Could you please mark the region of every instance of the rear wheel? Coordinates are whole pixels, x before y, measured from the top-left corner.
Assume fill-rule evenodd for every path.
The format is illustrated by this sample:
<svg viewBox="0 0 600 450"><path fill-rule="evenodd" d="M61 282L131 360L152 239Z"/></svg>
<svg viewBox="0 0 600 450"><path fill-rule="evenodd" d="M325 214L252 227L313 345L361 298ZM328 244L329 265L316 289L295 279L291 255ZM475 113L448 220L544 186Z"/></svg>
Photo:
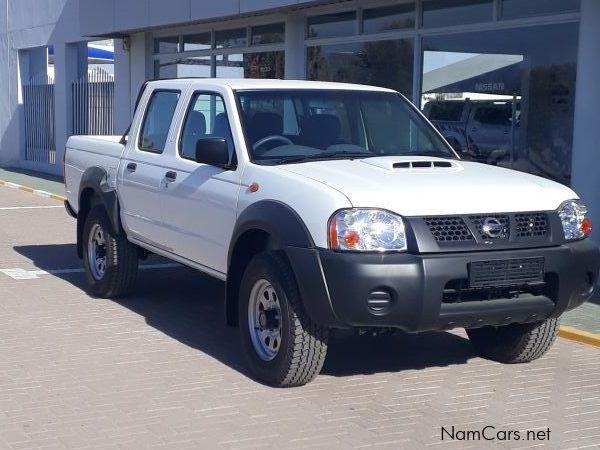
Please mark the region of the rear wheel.
<svg viewBox="0 0 600 450"><path fill-rule="evenodd" d="M466 330L471 341L478 352L483 357L504 363L521 363L533 361L546 353L550 348L558 335L559 319L553 318L545 321L529 324L513 324L497 327L487 327Z"/></svg>
<svg viewBox="0 0 600 450"><path fill-rule="evenodd" d="M95 206L88 215L83 229L83 257L86 280L95 296L105 298L117 298L127 295L132 289L136 280L138 265L138 251L136 246L130 243L124 235L115 235L111 232L111 228L108 217L103 207Z"/></svg>
<svg viewBox="0 0 600 450"><path fill-rule="evenodd" d="M270 252L259 255L252 259L245 272L241 283L239 307L239 319L242 343L245 355L252 373L261 381L273 386L282 387L300 386L309 382L317 376L323 365L326 353L328 333L326 329L313 323L304 310L293 273L286 260L279 253Z"/></svg>

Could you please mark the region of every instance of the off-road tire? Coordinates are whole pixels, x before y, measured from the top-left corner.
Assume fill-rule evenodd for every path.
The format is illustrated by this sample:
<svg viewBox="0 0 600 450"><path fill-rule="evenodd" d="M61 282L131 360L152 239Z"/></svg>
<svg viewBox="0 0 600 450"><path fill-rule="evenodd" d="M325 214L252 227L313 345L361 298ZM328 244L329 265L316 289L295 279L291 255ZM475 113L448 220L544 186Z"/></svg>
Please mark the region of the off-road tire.
<svg viewBox="0 0 600 450"><path fill-rule="evenodd" d="M473 345L480 355L486 358L503 363L523 363L532 361L544 355L550 348L558 335L559 325L559 319L553 318L542 322L527 324L513 324L497 327L488 326L476 329L466 329L467 333Z"/></svg>
<svg viewBox="0 0 600 450"><path fill-rule="evenodd" d="M139 252L137 246L129 242L124 233L115 236L111 231L109 219L105 210L102 206L95 206L89 213L84 224L82 240L83 248L83 256L85 279L94 295L101 298L117 298L124 297L132 291L137 277ZM88 255L89 251L88 246L89 235L92 229L98 223L104 232L106 243L106 268L103 275L100 279L96 279L91 272Z"/></svg>
<svg viewBox="0 0 600 450"><path fill-rule="evenodd" d="M243 350L251 372L260 381L275 387L291 387L303 385L313 380L321 370L326 356L328 336L328 330L312 322L304 309L295 278L287 260L280 252L265 252L254 257L247 267L241 281L239 303L239 320ZM248 307L253 286L259 280L267 280L273 287L277 295L281 310L281 341L279 349L274 359L267 361L260 358L252 343L249 324Z"/></svg>

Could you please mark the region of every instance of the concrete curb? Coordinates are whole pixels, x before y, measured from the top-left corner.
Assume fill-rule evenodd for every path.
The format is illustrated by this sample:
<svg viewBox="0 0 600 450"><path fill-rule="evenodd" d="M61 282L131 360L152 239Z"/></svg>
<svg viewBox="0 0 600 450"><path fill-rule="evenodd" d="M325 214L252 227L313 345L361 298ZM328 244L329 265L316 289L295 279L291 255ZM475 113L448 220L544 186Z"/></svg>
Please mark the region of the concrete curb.
<svg viewBox="0 0 600 450"><path fill-rule="evenodd" d="M594 346L600 347L600 335L591 333L568 326L560 326L559 332L559 336L566 339ZM2 180L0 180L0 184L12 188L17 189L37 195L63 202L67 199L65 197L40 190L37 190L27 186L24 186Z"/></svg>
<svg viewBox="0 0 600 450"><path fill-rule="evenodd" d="M10 182L4 180L0 180L0 184L10 188L16 189L27 192L32 193L39 196L53 199L59 201L65 201L66 199L65 197L47 192L47 191L40 190Z"/></svg>

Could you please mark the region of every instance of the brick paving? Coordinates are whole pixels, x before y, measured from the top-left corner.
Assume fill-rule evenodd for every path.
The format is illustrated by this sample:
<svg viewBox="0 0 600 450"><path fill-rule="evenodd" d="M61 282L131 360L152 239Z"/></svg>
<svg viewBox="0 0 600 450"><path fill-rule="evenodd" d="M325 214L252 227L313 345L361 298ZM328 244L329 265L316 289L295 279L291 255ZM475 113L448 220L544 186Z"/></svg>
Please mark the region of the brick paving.
<svg viewBox="0 0 600 450"><path fill-rule="evenodd" d="M223 284L184 267L141 270L136 295L120 302L91 298L85 291L82 272L51 272L59 269L80 269L81 263L74 255L74 222L60 208L2 209L17 206L54 206L56 202L0 186L0 268L51 271L31 279L16 280L0 272L0 448L15 449L44 448L259 448L272 447L313 448L317 447L436 448L597 448L600 441L600 349L560 339L545 357L528 365L503 365L477 358L463 332L371 337L340 336L333 339L323 373L309 386L288 390L268 388L248 378L235 331L224 326L222 308ZM549 441L441 441L441 426L452 428L477 431L490 424L500 430L551 430Z"/></svg>

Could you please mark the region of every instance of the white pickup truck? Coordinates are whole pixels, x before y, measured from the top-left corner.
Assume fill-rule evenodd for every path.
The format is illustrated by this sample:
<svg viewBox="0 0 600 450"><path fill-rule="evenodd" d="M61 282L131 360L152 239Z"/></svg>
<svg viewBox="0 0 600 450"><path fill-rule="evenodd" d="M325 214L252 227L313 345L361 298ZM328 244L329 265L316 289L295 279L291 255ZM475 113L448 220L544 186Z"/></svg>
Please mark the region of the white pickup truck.
<svg viewBox="0 0 600 450"><path fill-rule="evenodd" d="M228 324L240 327L242 344L251 370L258 379L274 386L295 386L309 382L319 373L325 358L329 332L334 329L397 329L414 332L464 327L477 350L485 357L508 363L531 361L545 353L556 336L560 315L588 300L597 282L600 260L598 248L585 238L592 232L586 208L571 189L549 180L501 168L461 160L446 141L410 102L393 90L358 85L274 80L179 79L148 82L142 89L130 130L122 137L71 137L66 145L65 174L68 212L77 219L77 246L92 293L102 297L122 297L134 288L139 258L153 252L226 281L225 316Z"/></svg>

